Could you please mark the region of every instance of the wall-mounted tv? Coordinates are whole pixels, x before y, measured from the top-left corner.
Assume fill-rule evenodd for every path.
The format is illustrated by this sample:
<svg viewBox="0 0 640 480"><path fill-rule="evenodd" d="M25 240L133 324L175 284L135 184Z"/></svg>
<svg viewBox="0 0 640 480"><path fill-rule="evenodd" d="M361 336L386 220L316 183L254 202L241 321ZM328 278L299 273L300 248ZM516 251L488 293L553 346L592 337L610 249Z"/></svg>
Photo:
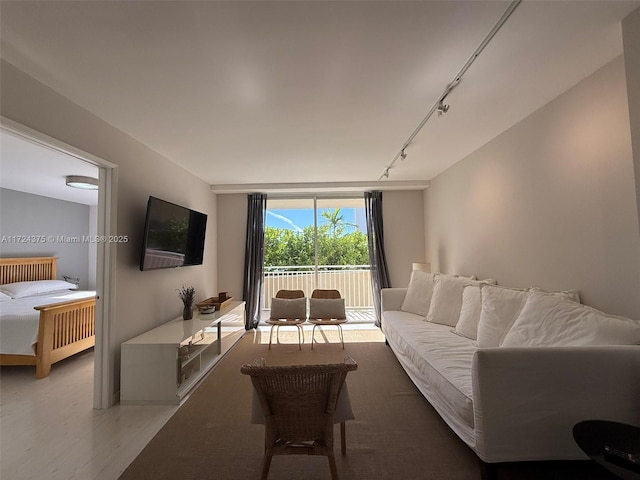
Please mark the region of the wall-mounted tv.
<svg viewBox="0 0 640 480"><path fill-rule="evenodd" d="M148 200L140 265L141 271L203 264L203 260L207 215L151 196Z"/></svg>

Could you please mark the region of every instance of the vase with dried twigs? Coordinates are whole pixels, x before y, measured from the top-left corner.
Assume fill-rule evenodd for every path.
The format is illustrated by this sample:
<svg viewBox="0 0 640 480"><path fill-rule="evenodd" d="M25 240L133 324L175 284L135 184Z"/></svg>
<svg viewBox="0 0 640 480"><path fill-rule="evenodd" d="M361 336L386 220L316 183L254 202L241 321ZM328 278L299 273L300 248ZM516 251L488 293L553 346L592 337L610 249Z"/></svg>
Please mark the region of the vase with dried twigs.
<svg viewBox="0 0 640 480"><path fill-rule="evenodd" d="M186 287L183 285L181 289L178 289L178 295L183 302L183 320L189 320L193 318L193 305L195 298L195 291L194 287L190 286Z"/></svg>

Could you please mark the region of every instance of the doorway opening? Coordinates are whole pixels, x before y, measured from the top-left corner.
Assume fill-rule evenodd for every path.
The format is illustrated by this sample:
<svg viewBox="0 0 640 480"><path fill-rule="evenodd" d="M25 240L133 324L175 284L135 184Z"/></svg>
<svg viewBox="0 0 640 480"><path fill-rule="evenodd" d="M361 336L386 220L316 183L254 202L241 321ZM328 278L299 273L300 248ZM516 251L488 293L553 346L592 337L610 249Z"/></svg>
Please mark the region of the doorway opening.
<svg viewBox="0 0 640 480"><path fill-rule="evenodd" d="M102 409L110 407L115 401L113 390L113 358L111 342L111 332L115 302L115 248L110 242L95 242L88 251L89 265L86 286L96 290L94 364L93 387L93 408ZM116 201L117 167L113 164L42 133L6 118L0 117L0 126L3 134L11 135L28 145L35 145L45 150L83 162L92 166L98 172L98 196L97 205L89 212L90 222L89 238L109 238L116 233ZM75 280L78 276L71 276L70 280Z"/></svg>

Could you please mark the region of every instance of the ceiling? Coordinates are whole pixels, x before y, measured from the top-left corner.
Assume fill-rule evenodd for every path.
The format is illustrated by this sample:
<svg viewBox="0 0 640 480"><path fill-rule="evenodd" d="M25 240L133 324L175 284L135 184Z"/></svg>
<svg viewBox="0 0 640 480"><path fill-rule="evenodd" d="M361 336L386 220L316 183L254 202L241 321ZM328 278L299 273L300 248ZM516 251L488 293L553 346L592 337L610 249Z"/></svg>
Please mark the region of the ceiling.
<svg viewBox="0 0 640 480"><path fill-rule="evenodd" d="M68 187L65 180L68 175L77 175L98 178L99 172L98 167L72 156L34 142L5 130L0 130L0 187L62 200L89 205L98 205L98 191L86 190Z"/></svg>
<svg viewBox="0 0 640 480"><path fill-rule="evenodd" d="M1 57L124 132L218 188L250 184L377 182L403 145L510 4L502 1L284 1L198 1L79 1L1 1ZM451 107L446 116L433 115L406 150L407 158L395 163L386 181L428 181L622 53L620 20L640 5L640 1L523 1L445 100Z"/></svg>

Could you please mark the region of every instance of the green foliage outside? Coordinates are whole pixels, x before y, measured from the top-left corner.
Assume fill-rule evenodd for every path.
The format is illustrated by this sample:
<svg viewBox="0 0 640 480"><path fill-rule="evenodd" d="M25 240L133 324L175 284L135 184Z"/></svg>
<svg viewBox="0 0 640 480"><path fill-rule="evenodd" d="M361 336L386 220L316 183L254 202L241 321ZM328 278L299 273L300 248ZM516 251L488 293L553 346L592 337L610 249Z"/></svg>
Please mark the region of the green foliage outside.
<svg viewBox="0 0 640 480"><path fill-rule="evenodd" d="M346 228L354 225L345 222L339 208L329 212L323 212L318 227L318 265L369 265L367 238L366 234L358 230L345 233ZM315 265L314 226L306 226L301 233L288 229L265 227L265 240L264 249L266 266L284 266Z"/></svg>

